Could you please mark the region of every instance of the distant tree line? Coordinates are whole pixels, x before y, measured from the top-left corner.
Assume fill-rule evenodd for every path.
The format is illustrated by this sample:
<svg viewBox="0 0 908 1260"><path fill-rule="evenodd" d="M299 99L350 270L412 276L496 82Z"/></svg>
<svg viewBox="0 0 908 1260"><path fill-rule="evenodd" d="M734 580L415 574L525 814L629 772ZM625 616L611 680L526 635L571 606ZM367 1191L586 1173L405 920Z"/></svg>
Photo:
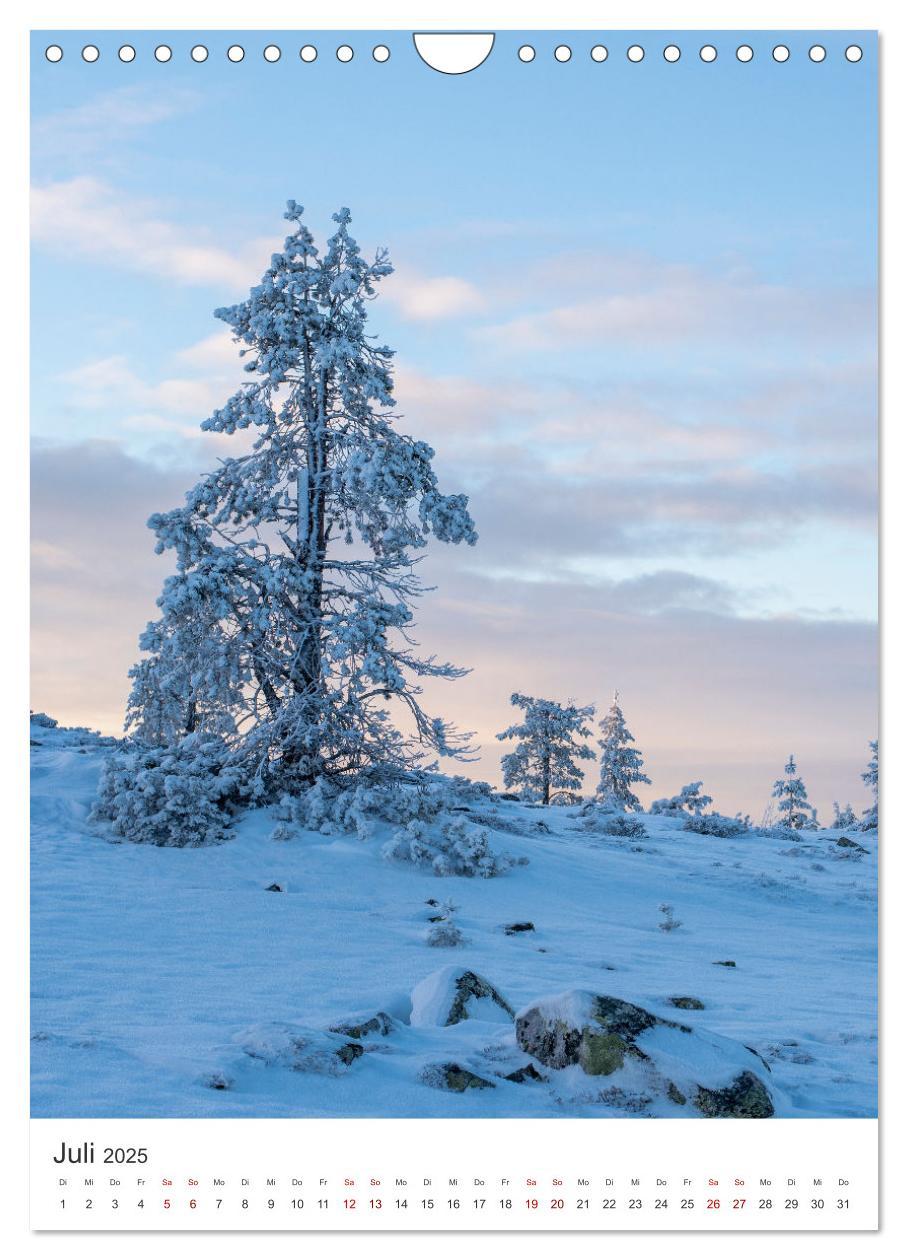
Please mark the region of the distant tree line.
<svg viewBox="0 0 908 1260"><path fill-rule="evenodd" d="M506 789L516 789L521 798L545 804L579 804L585 776L580 762L596 760L596 754L586 741L593 737L594 704L585 706L513 693L510 703L523 712L523 718L497 735L498 740L516 741L515 748L500 759ZM599 724L599 777L594 799L617 812L641 811L641 803L634 789L638 784L652 784L644 769L644 760L627 725L616 690L610 709ZM807 790L792 753L784 766L783 776L774 783L765 825L781 825L792 830L815 830L820 827L816 808L810 804ZM872 829L878 825L878 741L870 741L871 759L862 777L873 793L874 804L858 819L850 803L842 807L835 801L832 827ZM677 796L655 800L650 807L650 813L674 816L702 816L713 799L703 792L702 779L683 786Z"/></svg>

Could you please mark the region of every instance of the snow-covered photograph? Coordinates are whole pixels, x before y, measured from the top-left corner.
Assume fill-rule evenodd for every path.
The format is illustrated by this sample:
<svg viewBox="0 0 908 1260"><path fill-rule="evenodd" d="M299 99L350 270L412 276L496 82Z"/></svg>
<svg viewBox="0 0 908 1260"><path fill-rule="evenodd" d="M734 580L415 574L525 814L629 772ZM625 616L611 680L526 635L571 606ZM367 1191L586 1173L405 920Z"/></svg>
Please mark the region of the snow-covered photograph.
<svg viewBox="0 0 908 1260"><path fill-rule="evenodd" d="M845 1118L877 1115L877 879L878 833L876 224L873 67L773 60L768 33L750 63L584 56L563 64L541 38L506 32L488 63L466 76L438 74L418 59L405 33L337 37L354 55L301 55L298 34L268 58L248 31L240 62L221 31L199 59L187 33L132 34L128 61L109 37L94 64L45 58L46 31L32 53L32 360L31 1067L33 1117L472 1117Z"/></svg>

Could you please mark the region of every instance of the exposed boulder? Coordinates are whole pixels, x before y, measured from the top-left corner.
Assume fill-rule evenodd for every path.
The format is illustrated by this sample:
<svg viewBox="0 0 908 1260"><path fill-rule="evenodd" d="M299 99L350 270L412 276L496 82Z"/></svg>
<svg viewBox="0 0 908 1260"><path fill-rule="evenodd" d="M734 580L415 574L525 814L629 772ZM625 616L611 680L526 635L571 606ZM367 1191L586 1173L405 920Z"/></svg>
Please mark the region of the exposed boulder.
<svg viewBox="0 0 908 1260"><path fill-rule="evenodd" d="M736 962L733 960L718 960L713 963L713 965L725 967L730 968L736 968Z"/></svg>
<svg viewBox="0 0 908 1260"><path fill-rule="evenodd" d="M698 1110L705 1116L731 1118L769 1118L775 1113L768 1089L753 1072L745 1070L728 1087L716 1089L699 1088L693 1101Z"/></svg>
<svg viewBox="0 0 908 1260"><path fill-rule="evenodd" d="M494 1083L476 1074L455 1062L428 1065L423 1071L421 1075L423 1082L433 1087L459 1093L472 1089L490 1089L495 1087Z"/></svg>
<svg viewBox="0 0 908 1260"><path fill-rule="evenodd" d="M361 1040L371 1035L386 1036L393 1030L393 1019L382 1010L371 1016L355 1017L350 1020L332 1026L330 1031L354 1039Z"/></svg>
<svg viewBox="0 0 908 1260"><path fill-rule="evenodd" d="M646 1029L655 1025L657 1018L644 1010L620 999L573 991L529 1006L516 1017L517 1045L547 1066L558 1069L579 1063L589 1075L609 1075L622 1066L626 1054L636 1055L635 1038Z"/></svg>
<svg viewBox="0 0 908 1260"><path fill-rule="evenodd" d="M478 1019L495 1022L511 1022L514 1017L513 1008L488 980L474 972L454 964L433 972L415 987L411 996L412 1006L410 1023L415 1026L450 1026L467 1019Z"/></svg>
<svg viewBox="0 0 908 1260"><path fill-rule="evenodd" d="M856 850L865 855L870 852L858 843L844 836L842 836L834 841L835 846L840 848L847 849Z"/></svg>
<svg viewBox="0 0 908 1260"><path fill-rule="evenodd" d="M504 926L504 931L506 935L516 935L522 933L535 931L535 926L532 921L519 921Z"/></svg>
<svg viewBox="0 0 908 1260"><path fill-rule="evenodd" d="M230 1090L233 1086L233 1079L221 1071L215 1071L205 1078L204 1083L206 1087L218 1091L225 1091Z"/></svg>
<svg viewBox="0 0 908 1260"><path fill-rule="evenodd" d="M678 1009L687 1010L701 1010L705 1009L704 1003L697 997L683 995L670 997L668 1000L671 1005Z"/></svg>
<svg viewBox="0 0 908 1260"><path fill-rule="evenodd" d="M539 1062L556 1070L579 1066L588 1076L609 1076L624 1072L644 1076L648 1089L659 1090L676 1105L689 1105L703 1115L760 1118L773 1115L772 1097L767 1083L761 1078L761 1069L769 1071L761 1057L748 1047L727 1038L660 1017L621 998L581 991L571 991L533 1003L516 1015L517 1044Z"/></svg>
<svg viewBox="0 0 908 1260"><path fill-rule="evenodd" d="M531 1063L527 1063L526 1065L506 1074L504 1079L516 1083L524 1083L528 1081L539 1082L545 1082L548 1078L537 1070L535 1066Z"/></svg>

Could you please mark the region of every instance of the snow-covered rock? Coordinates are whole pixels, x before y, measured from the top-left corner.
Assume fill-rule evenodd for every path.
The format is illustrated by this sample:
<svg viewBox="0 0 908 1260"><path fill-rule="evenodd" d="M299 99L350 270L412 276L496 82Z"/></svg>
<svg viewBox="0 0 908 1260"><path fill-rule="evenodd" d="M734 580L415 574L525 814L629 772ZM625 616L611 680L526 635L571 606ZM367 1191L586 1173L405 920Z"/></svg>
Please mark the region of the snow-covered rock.
<svg viewBox="0 0 908 1260"><path fill-rule="evenodd" d="M495 1084L454 1062L427 1065L421 1074L422 1082L432 1087L459 1093L474 1089L493 1089Z"/></svg>
<svg viewBox="0 0 908 1260"><path fill-rule="evenodd" d="M412 1026L450 1026L468 1019L499 1023L510 1022L515 1018L513 1008L490 981L458 965L449 965L430 974L413 989L410 1022Z"/></svg>
<svg viewBox="0 0 908 1260"><path fill-rule="evenodd" d="M611 1076L628 1066L646 1064L646 1083L651 1088L657 1088L678 1105L690 1104L703 1115L763 1118L775 1114L768 1083L762 1079L762 1071L769 1071L764 1061L754 1051L727 1038L664 1019L620 998L574 990L533 1003L516 1015L516 1035L519 1046L544 1065L560 1070L578 1064L588 1076Z"/></svg>
<svg viewBox="0 0 908 1260"><path fill-rule="evenodd" d="M267 1024L248 1029L237 1036L236 1041L245 1055L268 1065L281 1067L300 1072L310 1072L332 1076L338 1075L364 1054L364 1047L357 1041L347 1040L344 1035L295 1025Z"/></svg>
<svg viewBox="0 0 908 1260"><path fill-rule="evenodd" d="M329 1031L348 1037L360 1040L372 1036L388 1036L392 1030L394 1021L385 1011L379 1011L374 1014L363 1014L354 1016L343 1022L333 1025Z"/></svg>

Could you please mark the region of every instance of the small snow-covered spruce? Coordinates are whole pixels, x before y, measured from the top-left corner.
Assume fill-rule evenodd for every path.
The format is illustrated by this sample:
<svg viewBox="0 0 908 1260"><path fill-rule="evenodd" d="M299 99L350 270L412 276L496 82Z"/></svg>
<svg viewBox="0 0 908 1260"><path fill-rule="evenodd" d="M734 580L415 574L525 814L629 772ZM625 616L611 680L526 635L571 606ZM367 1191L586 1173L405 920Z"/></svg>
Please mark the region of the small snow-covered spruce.
<svg viewBox="0 0 908 1260"><path fill-rule="evenodd" d="M595 711L594 706L580 707L571 703L564 706L553 700L538 699L515 692L510 698L511 704L524 711L524 719L496 735L499 740L518 740L516 748L501 759L505 787L517 787L525 798L548 805L554 792L562 790L573 791L582 787L583 774L576 761L594 759L594 752L582 741L590 738L593 733L587 723Z"/></svg>
<svg viewBox="0 0 908 1260"><path fill-rule="evenodd" d="M455 948L465 943L466 938L454 919L457 908L449 897L437 908L436 913L431 916L429 929L426 936L426 943L432 948Z"/></svg>
<svg viewBox="0 0 908 1260"><path fill-rule="evenodd" d="M658 925L661 931L667 933L676 930L682 926L682 922L674 917L674 907L668 903L660 903L659 910L663 917L662 921Z"/></svg>
<svg viewBox="0 0 908 1260"><path fill-rule="evenodd" d="M665 815L675 817L689 815L700 816L712 802L713 798L701 791L703 785L703 781L696 781L682 787L679 794L671 798L661 798L652 802L649 812L656 815Z"/></svg>
<svg viewBox="0 0 908 1260"><path fill-rule="evenodd" d="M861 830L875 830L878 826L878 741L874 740L869 743L872 755L866 771L861 776L865 784L871 789L873 796L873 805L862 813Z"/></svg>
<svg viewBox="0 0 908 1260"><path fill-rule="evenodd" d="M832 825L832 829L847 830L857 825L858 819L850 803L846 803L844 807L840 806L838 801L834 801L833 806L834 811Z"/></svg>
<svg viewBox="0 0 908 1260"><path fill-rule="evenodd" d="M423 711L420 701L422 679L457 679L466 671L418 654L412 635L414 605L425 590L414 569L428 538L471 545L476 537L465 495L440 492L430 446L396 430L390 349L366 334L366 306L392 268L384 250L367 262L349 231L350 211L339 210L326 250L320 253L295 201L285 212L292 230L247 300L214 313L231 327L250 378L201 428L226 436L246 429L255 435L249 452L224 459L188 493L184 506L151 517L159 552L173 550L177 566L158 599L161 615L140 640L146 655L134 669L127 727L145 742L169 747L195 731L221 736L252 779L275 791L371 769L391 773L411 770L433 755L464 756L467 744L446 722Z"/></svg>
<svg viewBox="0 0 908 1260"><path fill-rule="evenodd" d="M785 777L776 781L771 796L778 801L777 809L778 821L793 830L815 829L815 812L808 801L806 788L802 779L798 776L794 753L785 765Z"/></svg>
<svg viewBox="0 0 908 1260"><path fill-rule="evenodd" d="M650 784L652 780L644 773L642 754L631 746L635 742L625 722L616 691L611 708L599 724L603 736L598 742L601 751L599 784L597 790L597 799L612 803L625 812L641 810L640 802L631 786L638 783Z"/></svg>

